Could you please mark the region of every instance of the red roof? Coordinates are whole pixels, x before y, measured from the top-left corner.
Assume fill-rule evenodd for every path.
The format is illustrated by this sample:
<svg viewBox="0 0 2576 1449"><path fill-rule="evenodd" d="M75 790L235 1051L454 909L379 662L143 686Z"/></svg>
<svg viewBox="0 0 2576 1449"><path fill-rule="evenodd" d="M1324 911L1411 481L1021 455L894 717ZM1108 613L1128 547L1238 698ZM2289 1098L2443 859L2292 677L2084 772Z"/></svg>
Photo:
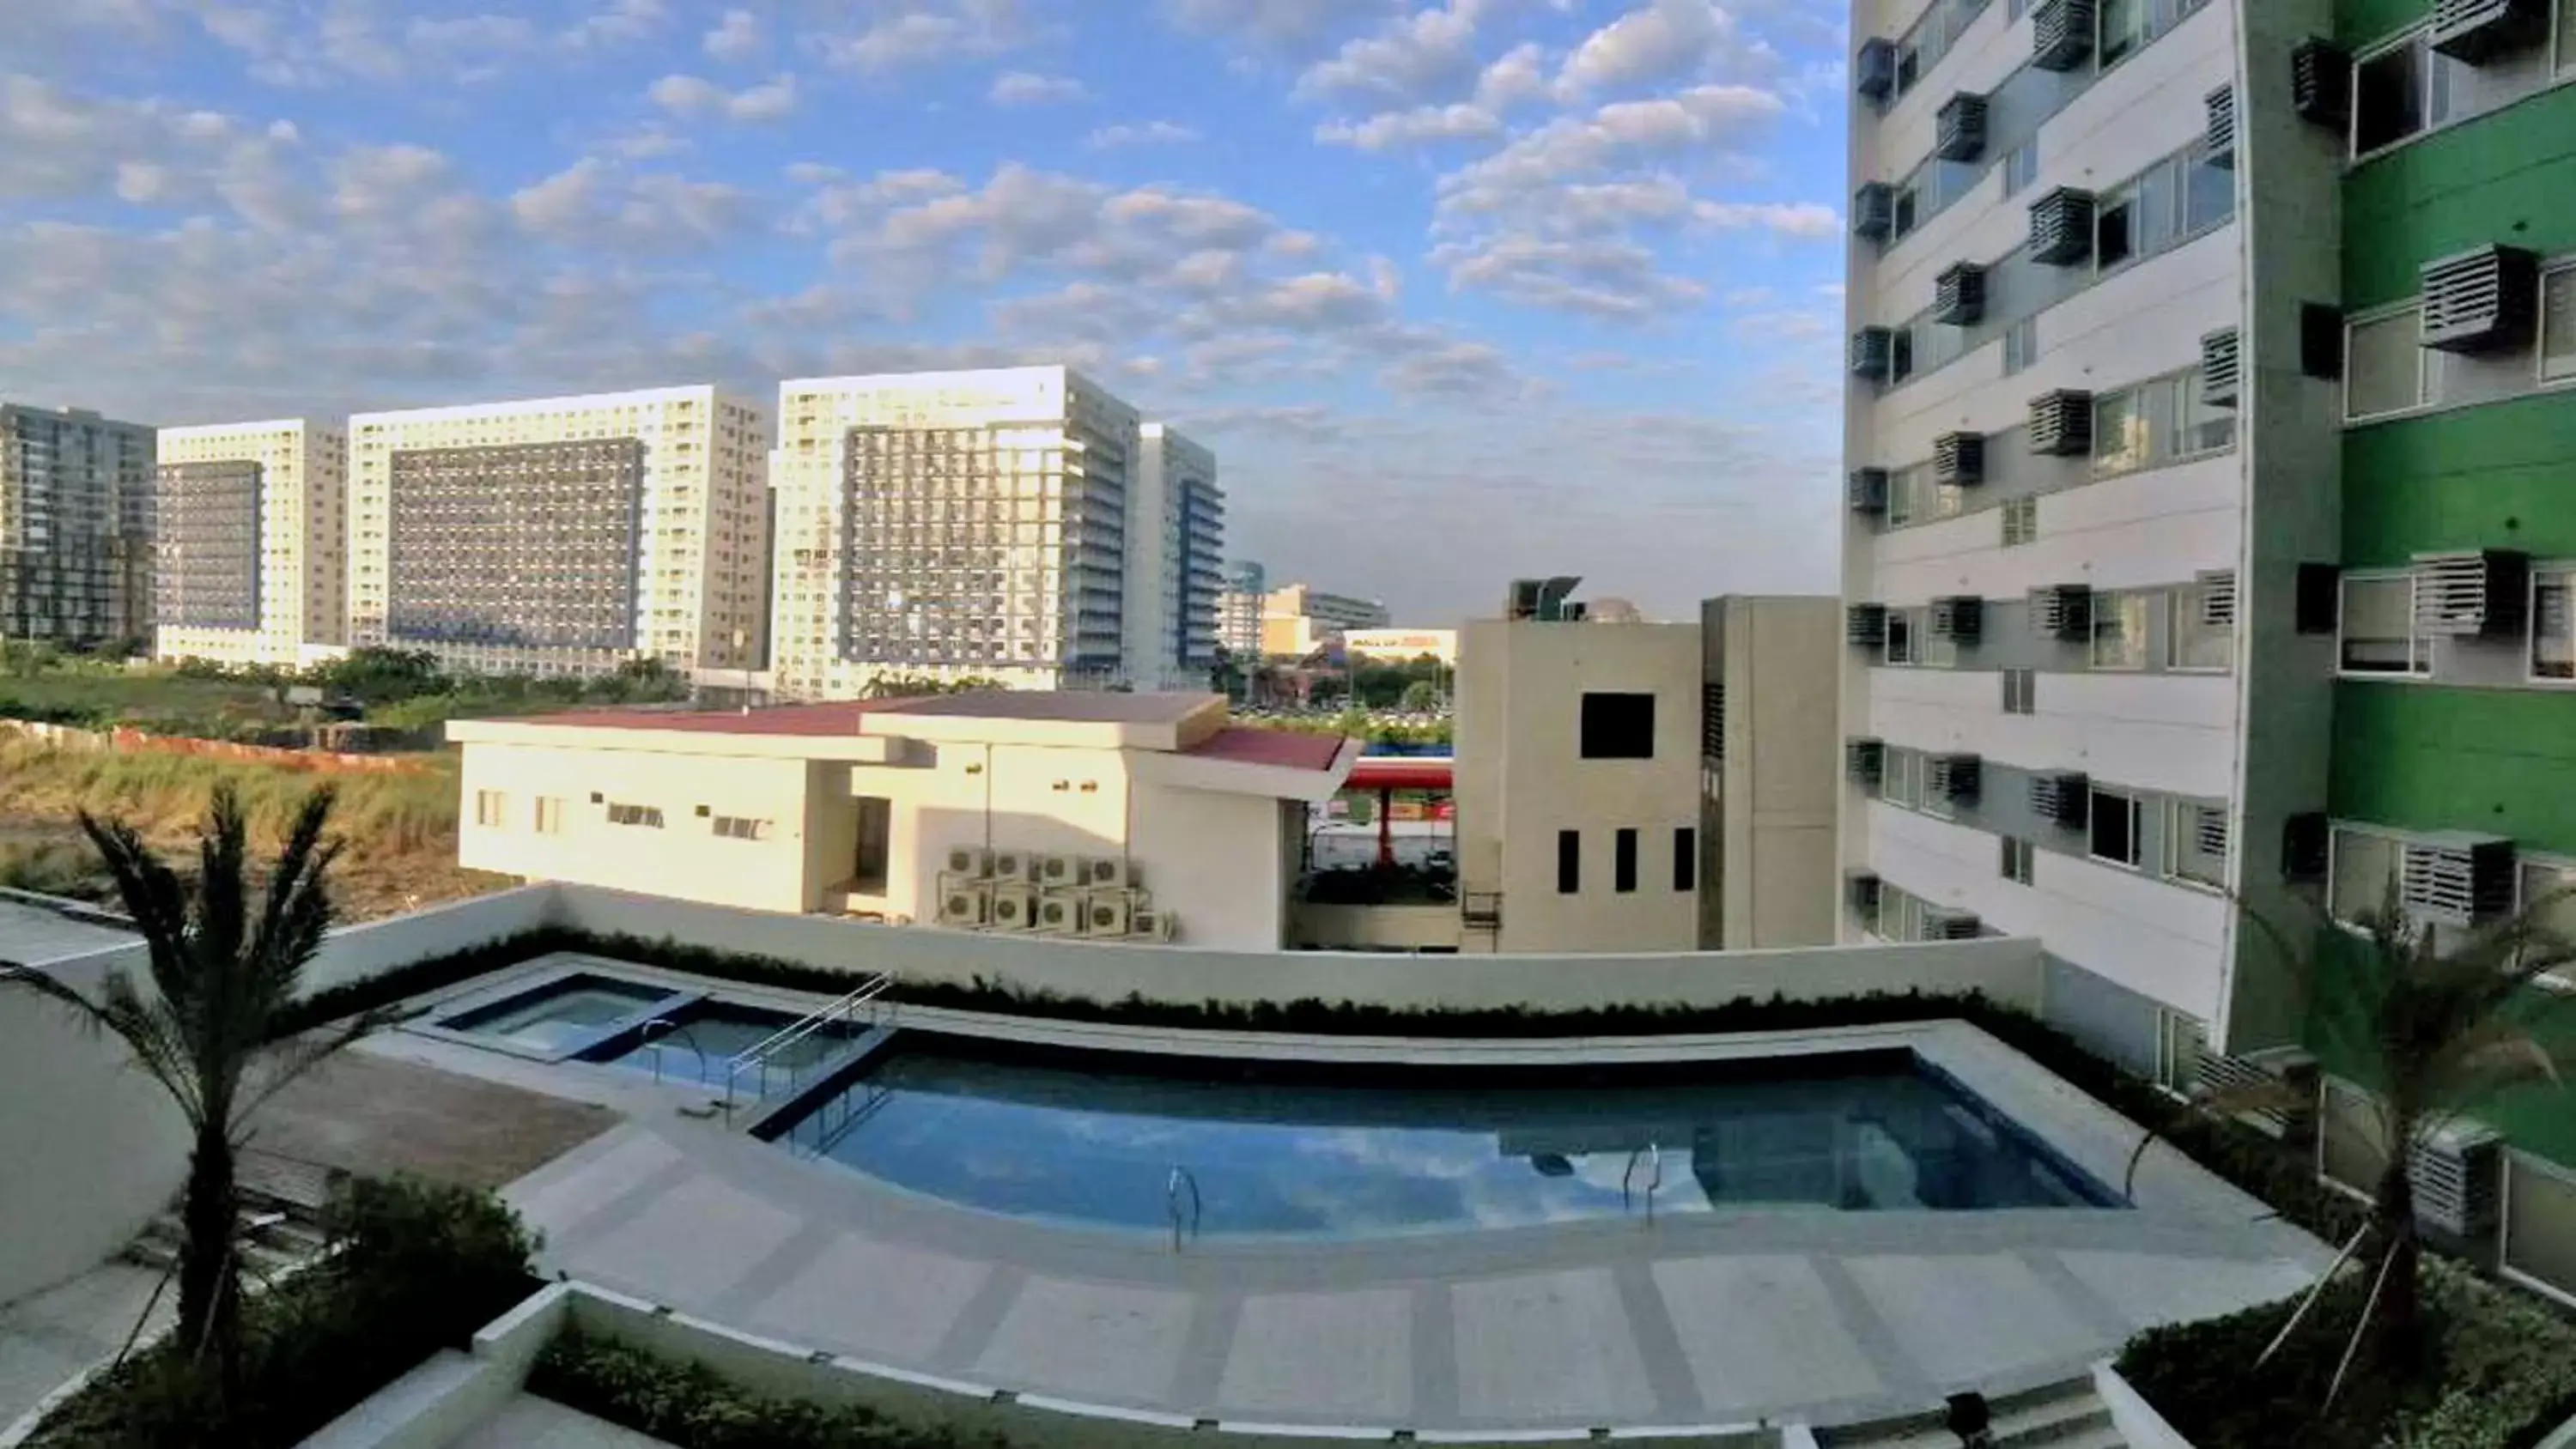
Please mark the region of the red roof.
<svg viewBox="0 0 2576 1449"><path fill-rule="evenodd" d="M847 701L767 707L748 711L668 711L641 709L576 711L514 719L512 723L582 728L604 728L724 734L804 736L857 736L863 715L901 705L901 700Z"/></svg>
<svg viewBox="0 0 2576 1449"><path fill-rule="evenodd" d="M1251 764L1319 771L1330 770L1348 741L1342 736L1229 725L1185 751L1188 755Z"/></svg>
<svg viewBox="0 0 2576 1449"><path fill-rule="evenodd" d="M1428 756L1363 755L1355 764L1345 783L1351 788L1410 789L1443 791L1454 790L1454 759L1450 757Z"/></svg>

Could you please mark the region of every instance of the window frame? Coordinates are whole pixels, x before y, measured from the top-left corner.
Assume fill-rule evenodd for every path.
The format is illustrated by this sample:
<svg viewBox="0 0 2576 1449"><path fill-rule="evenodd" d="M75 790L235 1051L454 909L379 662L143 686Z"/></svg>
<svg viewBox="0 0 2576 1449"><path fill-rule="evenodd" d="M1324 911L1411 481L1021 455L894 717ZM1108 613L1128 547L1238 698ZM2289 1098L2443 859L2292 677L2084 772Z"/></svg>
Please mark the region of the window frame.
<svg viewBox="0 0 2576 1449"><path fill-rule="evenodd" d="M506 828L508 808L506 791L478 788L475 793L475 823L478 828Z"/></svg>
<svg viewBox="0 0 2576 1449"><path fill-rule="evenodd" d="M2333 669L2337 677L2388 680L2431 680L2433 673L2433 639L2417 629L2415 591L2420 582L2412 570L2363 570L2346 572L2337 579L2338 589ZM2408 622L2407 650L2408 666L2401 670L2355 668L2348 663L2346 621L2349 615L2348 594L2353 585L2402 581L2408 585L2406 615Z"/></svg>
<svg viewBox="0 0 2576 1449"><path fill-rule="evenodd" d="M1910 608L1890 608L1886 615L1886 625L1881 648L1881 663L1889 667L1918 667L1921 653L1915 646L1921 623L1920 611ZM1903 640L1903 657L1899 657L1899 639Z"/></svg>
<svg viewBox="0 0 2576 1449"><path fill-rule="evenodd" d="M2035 686L2038 670L2026 667L2005 667L1998 670L2002 685L2002 713L2007 716L2029 717L2035 714Z"/></svg>
<svg viewBox="0 0 2576 1449"><path fill-rule="evenodd" d="M1998 169L2003 197L2009 199L2035 184L2038 178L2039 160L2035 136L2006 152Z"/></svg>
<svg viewBox="0 0 2576 1449"><path fill-rule="evenodd" d="M2542 267L2539 283L2537 328L2534 340L2536 386L2542 390L2576 387L2576 337L2567 338L2566 371L2554 377L2548 370L2551 342L2549 291L2553 283L2564 285L2570 294L2565 308L2572 330L2576 330L2576 257ZM2561 0L2565 13L2576 19L2576 0Z"/></svg>
<svg viewBox="0 0 2576 1449"><path fill-rule="evenodd" d="M2225 659L2215 664L2186 662L2184 647L2186 636L2184 625L2186 613L2196 609L2208 593L2207 581L2196 579L2188 583L2165 590L2167 609L2164 670L2172 673L2218 675L2232 673L2235 660L2235 626L2231 625L2215 635L2226 644ZM2213 626L2195 625L2199 630Z"/></svg>
<svg viewBox="0 0 2576 1449"><path fill-rule="evenodd" d="M2447 127L2456 119L2449 59L2431 50L2429 42L2430 22L2421 22L2355 54L2350 62L2346 159L2351 165L2371 160ZM2419 118L2415 127L2402 135L2364 151L2360 143L2362 112L2362 71L2368 65L2403 49L2412 49L2416 54L2415 102ZM2434 117L2435 76L2441 76L2441 115Z"/></svg>
<svg viewBox="0 0 2576 1449"><path fill-rule="evenodd" d="M2001 537L2000 547L2027 547L2039 539L2038 516L2038 494L2027 494L2003 500L1999 508ZM2025 525L2019 538L2014 537L2013 519L2017 516L2021 517Z"/></svg>
<svg viewBox="0 0 2576 1449"><path fill-rule="evenodd" d="M2343 838L2347 835L2361 836L2384 843L2392 852L2392 875L2402 878L2406 838L2405 833L2360 822L2336 818L2328 822L2328 859L2322 899L2329 919L2345 931L2366 932L2367 928L2361 920L2339 908L2336 889L2341 879L2341 857L2344 851ZM2375 913L2387 903L2386 883L2384 879L2376 889L2367 909Z"/></svg>
<svg viewBox="0 0 2576 1449"><path fill-rule="evenodd" d="M1577 758L1583 761L1650 761L1656 758L1657 698L1652 690L1584 690L1578 697ZM1621 709L1632 708L1639 701L1643 701L1643 718L1610 718L1611 702L1619 700ZM1633 740L1631 736L1642 723L1642 734ZM1628 748L1642 739L1642 748ZM1602 716L1596 720L1596 701ZM1596 724L1602 737L1596 739Z"/></svg>
<svg viewBox="0 0 2576 1449"><path fill-rule="evenodd" d="M2005 376L2016 375L2034 365L2038 352L2036 330L2038 314L2033 313L2008 325L2002 336L2002 369Z"/></svg>
<svg viewBox="0 0 2576 1449"><path fill-rule="evenodd" d="M2009 835L1999 835L1999 876L2006 881L2026 887L2033 886L2036 853L2034 843L2026 838Z"/></svg>
<svg viewBox="0 0 2576 1449"><path fill-rule="evenodd" d="M2227 804L2169 796L2163 802L2162 877L2187 888L2224 893L2228 889L2224 880L2236 846L2236 832L2232 818L2227 821L2227 854L2219 857L2217 881L2185 873L2181 865L2187 855L2201 854L2195 849L2187 852L2183 846L2187 837L2196 847L2198 816L2214 810L2224 817L2229 814ZM2190 828L2188 838L2185 833L2187 823Z"/></svg>
<svg viewBox="0 0 2576 1449"><path fill-rule="evenodd" d="M2143 797L2137 793L2113 787L2091 784L2089 788L2086 836L2086 858L2097 863L2142 873L2144 858L2144 818ZM2119 802L2124 805L2128 824L2128 859L2098 853L2099 831L2105 817L2105 799Z"/></svg>
<svg viewBox="0 0 2576 1449"><path fill-rule="evenodd" d="M1896 807L1918 812L1922 809L1923 754L1909 747L1887 746L1883 757L1879 799Z"/></svg>
<svg viewBox="0 0 2576 1449"><path fill-rule="evenodd" d="M2524 683L2542 689L2576 688L2576 565L2552 565L2545 567L2533 565L2527 586L2525 638L2523 651ZM2568 674L2549 675L2538 672L2538 653L2544 616L2539 593L2545 587L2556 587L2567 599L2561 610L2567 625Z"/></svg>
<svg viewBox="0 0 2576 1449"><path fill-rule="evenodd" d="M2154 590L2106 590L2093 596L2087 635L2087 667L2089 671L2130 674L2147 672L2152 643L2151 628ZM2138 628L2134 662L2106 663L2103 658L2102 643L2106 621L2120 620L2123 626L2119 632L2126 633L2123 616L2132 605L2135 609ZM2104 608L2105 600L2113 607Z"/></svg>
<svg viewBox="0 0 2576 1449"><path fill-rule="evenodd" d="M2125 476L2155 466L2156 427L2151 401L2155 383L2151 380L2098 393L2091 400L2092 444L2087 461L2091 478L2098 480ZM2119 454L2105 454L2104 447L2113 430L2104 425L2104 409L2118 403L2130 409L2135 428L2125 425L2121 431L2125 442L2134 435L2135 447L2124 447Z"/></svg>
<svg viewBox="0 0 2576 1449"><path fill-rule="evenodd" d="M2411 415L2436 406L2431 394L2432 363L2420 343L2422 302L2420 294L2346 319L2345 325L2342 400L2342 420L2345 426ZM2352 361L2358 353L2357 336L2362 329L2395 322L2404 318L2413 318L2413 325L2405 330L2417 366L2413 401L2401 407L2365 413L2354 411L2353 391L2357 370Z"/></svg>

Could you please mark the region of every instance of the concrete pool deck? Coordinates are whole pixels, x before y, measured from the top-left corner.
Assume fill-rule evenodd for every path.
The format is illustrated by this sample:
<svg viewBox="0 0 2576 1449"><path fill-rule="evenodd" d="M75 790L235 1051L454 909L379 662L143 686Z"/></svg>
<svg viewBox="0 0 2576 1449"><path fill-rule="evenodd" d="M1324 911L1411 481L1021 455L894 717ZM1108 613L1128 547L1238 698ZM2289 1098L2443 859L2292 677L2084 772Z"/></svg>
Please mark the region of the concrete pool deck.
<svg viewBox="0 0 2576 1449"><path fill-rule="evenodd" d="M752 1334L946 1380L1185 1418L1442 1431L1853 1421L1918 1410L1961 1387L2003 1393L2077 1376L2142 1326L2228 1311L2302 1289L2330 1256L2322 1246L2161 1145L2141 1165L2137 1208L1954 1212L1750 1210L1335 1243L1206 1239L1175 1255L1166 1236L1065 1228L976 1212L895 1189L676 1112L689 1097L399 1033L373 1038L367 1048L585 1097L612 1091L634 1119L517 1182L509 1195L546 1239L543 1267ZM1904 1046L1949 1073L2098 1179L2117 1185L2137 1129L1974 1028L1953 1021L1816 1033L1475 1043L1171 1032L906 1010L906 1024L1107 1047L1449 1063L1742 1057Z"/></svg>

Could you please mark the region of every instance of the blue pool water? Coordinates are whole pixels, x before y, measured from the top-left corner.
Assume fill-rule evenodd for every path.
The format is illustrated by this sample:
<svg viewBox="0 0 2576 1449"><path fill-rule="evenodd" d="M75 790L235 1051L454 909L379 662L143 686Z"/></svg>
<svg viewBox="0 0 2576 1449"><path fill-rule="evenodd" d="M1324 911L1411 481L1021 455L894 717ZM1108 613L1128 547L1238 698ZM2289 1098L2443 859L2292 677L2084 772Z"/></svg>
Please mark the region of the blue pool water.
<svg viewBox="0 0 2576 1449"><path fill-rule="evenodd" d="M986 1211L1080 1226L1169 1231L1172 1169L1183 1168L1197 1187L1203 1235L1355 1238L1638 1216L1659 1154L1658 1216L1764 1205L1848 1210L2103 1207L2118 1200L1971 1095L1919 1067L1909 1052L1873 1052L1622 1074L1375 1073L1097 1054L1022 1055L955 1038L911 1038L877 1066L817 1098L776 1140L790 1151L835 1162L902 1188Z"/></svg>
<svg viewBox="0 0 2576 1449"><path fill-rule="evenodd" d="M672 989L577 973L557 979L501 1001L450 1016L437 1022L442 1028L484 1036L533 1052L551 1052L567 1048L575 1041L657 1002L678 996Z"/></svg>
<svg viewBox="0 0 2576 1449"><path fill-rule="evenodd" d="M652 1075L664 1082L724 1087L729 1061L799 1020L790 1013L713 1003L697 1003L617 1035L579 1054L581 1059ZM827 1058L847 1049L863 1028L855 1023L834 1023L786 1045L765 1059L768 1071L746 1070L734 1084L737 1090L755 1097L791 1088Z"/></svg>

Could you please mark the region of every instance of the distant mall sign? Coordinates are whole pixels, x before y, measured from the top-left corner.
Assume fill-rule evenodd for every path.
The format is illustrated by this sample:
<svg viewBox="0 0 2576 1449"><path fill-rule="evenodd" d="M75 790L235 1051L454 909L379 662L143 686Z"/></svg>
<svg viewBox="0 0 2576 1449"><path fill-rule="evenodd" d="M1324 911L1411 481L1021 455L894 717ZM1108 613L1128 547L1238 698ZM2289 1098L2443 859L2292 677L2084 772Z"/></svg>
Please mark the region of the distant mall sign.
<svg viewBox="0 0 2576 1449"><path fill-rule="evenodd" d="M1457 656L1457 631L1453 629L1423 629L1380 628L1348 630L1343 633L1343 647L1348 654L1380 658L1409 660L1428 654L1445 664L1454 667Z"/></svg>

